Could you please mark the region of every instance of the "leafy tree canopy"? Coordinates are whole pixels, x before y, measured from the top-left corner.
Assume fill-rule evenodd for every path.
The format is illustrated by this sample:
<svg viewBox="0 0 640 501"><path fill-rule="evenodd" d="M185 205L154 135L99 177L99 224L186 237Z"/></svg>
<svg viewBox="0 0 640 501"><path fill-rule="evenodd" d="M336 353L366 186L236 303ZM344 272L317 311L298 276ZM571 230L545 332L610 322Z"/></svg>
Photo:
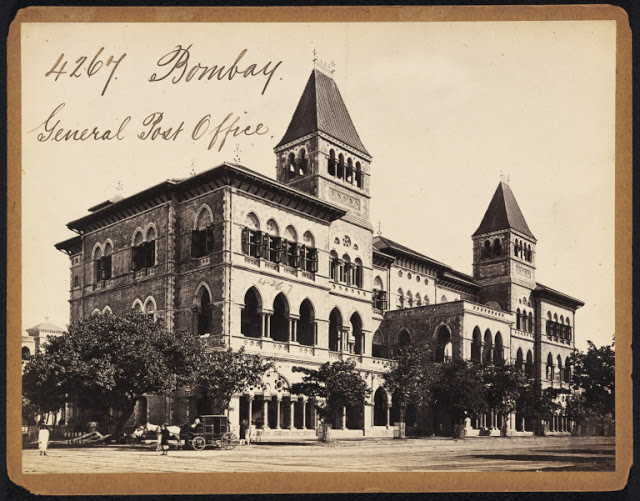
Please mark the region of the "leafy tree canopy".
<svg viewBox="0 0 640 501"><path fill-rule="evenodd" d="M262 380L264 374L275 367L272 362L264 362L260 356L247 354L242 346L239 351L227 350L215 351L206 355L198 369L198 374L196 384L201 393L207 395L219 408L228 409L230 401L234 394L240 393L249 387L264 388Z"/></svg>
<svg viewBox="0 0 640 501"><path fill-rule="evenodd" d="M194 368L198 366L202 358L203 348L200 339L185 332L167 330L162 322L153 320L139 312L132 310L122 315L106 314L96 314L70 325L66 335L49 339L42 353L37 355L27 364L23 377L23 392L28 400L50 410L53 405L42 398L43 389L54 387L55 406L62 397L83 407L105 410L111 408L120 412L120 418L116 424L118 433L132 412L136 399L145 394L155 394L192 381Z"/></svg>
<svg viewBox="0 0 640 501"><path fill-rule="evenodd" d="M440 364L437 380L434 387L436 401L449 406L454 421L459 424L468 416L481 412L485 409L484 391L479 365L459 360L454 360Z"/></svg>
<svg viewBox="0 0 640 501"><path fill-rule="evenodd" d="M586 409L591 414L602 417L609 413L615 417L615 353L613 345L608 345L598 348L589 340L587 353L575 352L572 357L573 373L572 381L574 389L578 390L583 396L583 402Z"/></svg>
<svg viewBox="0 0 640 501"><path fill-rule="evenodd" d="M294 394L311 396L325 399L324 403L316 404L320 417L327 422L331 422L341 416L343 407L364 405L370 393L370 389L355 367L355 362L350 360L324 364L317 370L296 366L292 368L293 372L300 372L304 374L302 382L294 383L291 388L291 393Z"/></svg>
<svg viewBox="0 0 640 501"><path fill-rule="evenodd" d="M483 365L480 369L480 374L483 386L483 390L485 403L487 409L492 409L497 412L505 414L515 410L517 401L523 391L528 384L528 380L523 373L511 365Z"/></svg>

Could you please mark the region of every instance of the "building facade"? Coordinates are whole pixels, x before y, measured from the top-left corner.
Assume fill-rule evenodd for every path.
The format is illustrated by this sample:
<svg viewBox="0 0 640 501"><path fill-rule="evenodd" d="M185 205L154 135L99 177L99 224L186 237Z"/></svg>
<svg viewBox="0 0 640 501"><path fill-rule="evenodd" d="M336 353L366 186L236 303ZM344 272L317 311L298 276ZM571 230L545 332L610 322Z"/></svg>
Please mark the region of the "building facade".
<svg viewBox="0 0 640 501"><path fill-rule="evenodd" d="M66 225L78 235L55 246L70 255L71 322L95 313L122 312L132 307L164 320L169 328L188 330L206 340L208 349L241 348L274 361L276 368L265 380L266 389L250 389L232 399L230 416L233 425L244 419L255 421L264 434L301 436L314 434L317 420L312 399L289 394L290 385L300 379L293 366L317 367L328 361L353 359L371 390L370 401L362 408L345 409L341 420L333 424L338 436L392 436L398 416L391 397L382 386L382 374L389 368L395 348L410 343L427 343L433 346L434 363L452 358L518 364L542 385L569 385L568 358L575 346L575 312L582 302L535 282L535 240L508 185L501 182L473 238L473 277L463 274L416 251L374 233L369 218L372 159L359 136L332 76L316 67L311 74L284 137L276 146L276 180L230 162L186 179L166 181L130 197L107 201L89 209L89 214ZM149 396L137 406L131 421L180 424L211 411L210 404L185 389L162 396ZM447 433L451 426L445 411L409 409L408 430L423 433ZM498 419L506 419L511 433L526 433L527 425L518 416L500 417L489 414L468 421L468 433L499 427ZM566 430L566 421L560 415L549 430Z"/></svg>

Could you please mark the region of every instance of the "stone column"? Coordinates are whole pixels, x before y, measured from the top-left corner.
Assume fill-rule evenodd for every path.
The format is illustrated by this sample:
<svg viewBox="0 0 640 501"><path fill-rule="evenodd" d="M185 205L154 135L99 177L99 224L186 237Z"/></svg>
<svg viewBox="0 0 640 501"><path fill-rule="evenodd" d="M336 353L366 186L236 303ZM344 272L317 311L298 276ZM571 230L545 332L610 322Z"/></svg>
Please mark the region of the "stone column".
<svg viewBox="0 0 640 501"><path fill-rule="evenodd" d="M366 354L366 335L364 331L361 334L361 354L364 355Z"/></svg>
<svg viewBox="0 0 640 501"><path fill-rule="evenodd" d="M234 396L230 401L229 412L229 422L231 427L236 427L240 421L240 399L238 396ZM237 428L236 431L237 434Z"/></svg>
<svg viewBox="0 0 640 501"><path fill-rule="evenodd" d="M276 404L276 408L277 412L276 417L276 429L281 429L280 425L281 409L281 397L277 396L275 396Z"/></svg>
<svg viewBox="0 0 640 501"><path fill-rule="evenodd" d="M318 344L318 323L316 322L315 321L313 325L314 339L314 345L317 346Z"/></svg>
<svg viewBox="0 0 640 501"><path fill-rule="evenodd" d="M490 412L490 426L489 426L492 430L495 426L494 424L495 422L495 417L494 412L492 409Z"/></svg>
<svg viewBox="0 0 640 501"><path fill-rule="evenodd" d="M294 422L295 412L295 404L294 400L290 397L290 418L289 429L292 430L295 428Z"/></svg>
<svg viewBox="0 0 640 501"><path fill-rule="evenodd" d="M294 320L290 317L288 320L288 330L287 341L289 342L294 341L293 332L293 326Z"/></svg>
<svg viewBox="0 0 640 501"><path fill-rule="evenodd" d="M302 428L303 430L306 429L306 409L307 401L303 399L302 402Z"/></svg>
<svg viewBox="0 0 640 501"><path fill-rule="evenodd" d="M521 429L524 433L525 429L525 418L523 417L521 417Z"/></svg>
<svg viewBox="0 0 640 501"><path fill-rule="evenodd" d="M251 425L253 413L253 408L252 408L254 397L253 395L249 395L248 398L248 415L249 425Z"/></svg>
<svg viewBox="0 0 640 501"><path fill-rule="evenodd" d="M516 417L514 412L510 412L509 415L509 428L511 432L514 432L515 430L516 421Z"/></svg>
<svg viewBox="0 0 640 501"><path fill-rule="evenodd" d="M341 429L344 430L346 429L346 407L343 407L342 410L342 416Z"/></svg>
<svg viewBox="0 0 640 501"><path fill-rule="evenodd" d="M266 315L265 313L261 313L260 315L261 319L261 337L266 337L266 323L265 319Z"/></svg>
<svg viewBox="0 0 640 501"><path fill-rule="evenodd" d="M269 400L267 400L267 396L265 394L263 402L263 428L265 429L269 429L268 414L268 404Z"/></svg>
<svg viewBox="0 0 640 501"><path fill-rule="evenodd" d="M390 411L391 405L388 405L387 403L386 410L386 427L388 428L390 425Z"/></svg>
<svg viewBox="0 0 640 501"><path fill-rule="evenodd" d="M269 313L267 314L266 315L266 337L269 338L271 337L271 314Z"/></svg>

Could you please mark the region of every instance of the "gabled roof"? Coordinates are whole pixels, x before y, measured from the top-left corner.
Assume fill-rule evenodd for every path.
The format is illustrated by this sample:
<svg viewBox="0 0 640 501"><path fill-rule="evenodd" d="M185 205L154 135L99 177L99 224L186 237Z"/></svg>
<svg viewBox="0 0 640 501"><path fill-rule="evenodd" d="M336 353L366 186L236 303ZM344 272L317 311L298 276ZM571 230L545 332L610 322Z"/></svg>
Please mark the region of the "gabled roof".
<svg viewBox="0 0 640 501"><path fill-rule="evenodd" d="M533 292L540 298L548 299L569 307L576 309L582 307L585 303L578 299L568 295L544 285L536 282L536 287Z"/></svg>
<svg viewBox="0 0 640 501"><path fill-rule="evenodd" d="M314 69L311 74L286 132L281 140L276 146L277 148L314 132L321 131L363 153L370 156L363 144L352 121L346 106L335 82L332 78L318 70Z"/></svg>
<svg viewBox="0 0 640 501"><path fill-rule="evenodd" d="M535 238L528 226L515 198L508 184L501 181L496 190L479 227L472 236L508 229L513 229L535 240Z"/></svg>
<svg viewBox="0 0 640 501"><path fill-rule="evenodd" d="M373 247L383 253L393 255L397 253L412 257L422 261L425 261L429 264L438 267L450 268L448 266L431 258L387 238L380 235L373 238Z"/></svg>

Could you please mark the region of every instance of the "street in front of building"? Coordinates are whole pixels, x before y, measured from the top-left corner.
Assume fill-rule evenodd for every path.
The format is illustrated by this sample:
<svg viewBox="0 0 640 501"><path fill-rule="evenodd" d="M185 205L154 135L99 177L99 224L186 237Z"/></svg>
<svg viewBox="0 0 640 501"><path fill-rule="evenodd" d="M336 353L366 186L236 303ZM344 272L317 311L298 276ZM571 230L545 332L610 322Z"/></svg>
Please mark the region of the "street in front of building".
<svg viewBox="0 0 640 501"><path fill-rule="evenodd" d="M238 447L232 450L206 449L202 451L188 450L170 450L168 456L163 456L150 445L75 447L50 448L48 456L39 456L36 449L23 450L23 473L139 473L178 472L182 473L225 472L381 472L450 471L615 471L615 437L560 437L475 438L456 440L445 438L429 438L400 440L378 439L322 443L311 441L287 444L265 443Z"/></svg>

